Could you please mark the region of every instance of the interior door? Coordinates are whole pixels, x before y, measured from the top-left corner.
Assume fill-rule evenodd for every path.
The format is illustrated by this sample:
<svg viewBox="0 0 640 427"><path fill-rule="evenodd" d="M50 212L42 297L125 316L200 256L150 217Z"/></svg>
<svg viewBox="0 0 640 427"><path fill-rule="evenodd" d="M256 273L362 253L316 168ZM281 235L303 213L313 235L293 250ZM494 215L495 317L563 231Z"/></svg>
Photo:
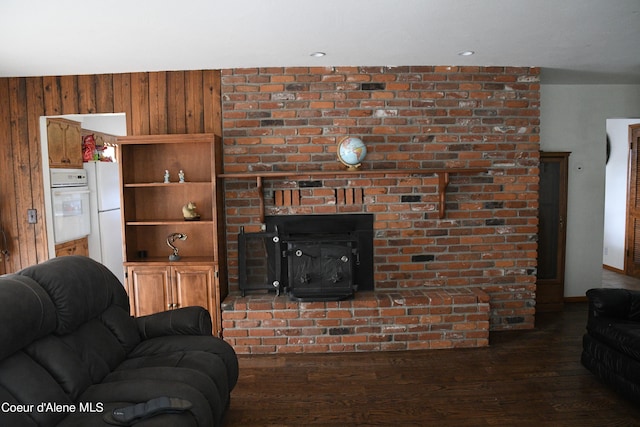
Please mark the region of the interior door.
<svg viewBox="0 0 640 427"><path fill-rule="evenodd" d="M638 173L640 159L638 153L640 142L640 124L636 124L629 127L630 143L628 192L627 209L626 244L625 273L630 276L640 278L640 174Z"/></svg>
<svg viewBox="0 0 640 427"><path fill-rule="evenodd" d="M564 303L564 289L566 226L568 180L568 152L542 152L540 162L539 201L539 218L536 302L536 312L560 311Z"/></svg>

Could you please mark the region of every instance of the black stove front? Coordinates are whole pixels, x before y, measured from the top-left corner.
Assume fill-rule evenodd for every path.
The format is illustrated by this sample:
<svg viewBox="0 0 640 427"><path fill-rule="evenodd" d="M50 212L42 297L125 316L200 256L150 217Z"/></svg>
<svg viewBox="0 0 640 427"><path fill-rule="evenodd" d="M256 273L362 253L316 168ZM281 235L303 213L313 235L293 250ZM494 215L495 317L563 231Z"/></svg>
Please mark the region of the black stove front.
<svg viewBox="0 0 640 427"><path fill-rule="evenodd" d="M301 301L329 301L349 298L358 290L373 290L373 214L344 214L342 215L309 215L275 216L265 218L267 231L249 235L241 234L239 240L239 250L240 288L242 292L260 289L275 290L278 294L282 291L286 292L291 299ZM265 278L256 280L256 271L267 271ZM261 258L266 260L266 268L254 268L265 263L258 262Z"/></svg>
<svg viewBox="0 0 640 427"><path fill-rule="evenodd" d="M312 239L286 241L287 249L283 255L287 260L288 282L287 292L292 299L305 301L314 300L338 300L347 298L353 295L358 287L354 280L354 269L359 263L358 257L357 240L342 240L347 236L328 235L317 235Z"/></svg>

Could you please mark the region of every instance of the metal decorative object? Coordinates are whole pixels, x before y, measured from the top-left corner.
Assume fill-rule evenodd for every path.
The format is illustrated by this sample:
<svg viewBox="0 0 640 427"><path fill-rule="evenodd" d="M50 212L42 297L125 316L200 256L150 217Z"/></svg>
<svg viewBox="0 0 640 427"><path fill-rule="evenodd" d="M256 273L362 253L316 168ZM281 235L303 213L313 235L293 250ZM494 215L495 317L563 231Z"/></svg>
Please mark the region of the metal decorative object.
<svg viewBox="0 0 640 427"><path fill-rule="evenodd" d="M168 236L166 241L168 246L172 248L173 252L169 257L170 262L171 261L177 261L181 259L181 258L178 253L178 249L174 244L173 246L174 241L178 239L181 240L185 240L187 239L187 235L183 233L173 233Z"/></svg>

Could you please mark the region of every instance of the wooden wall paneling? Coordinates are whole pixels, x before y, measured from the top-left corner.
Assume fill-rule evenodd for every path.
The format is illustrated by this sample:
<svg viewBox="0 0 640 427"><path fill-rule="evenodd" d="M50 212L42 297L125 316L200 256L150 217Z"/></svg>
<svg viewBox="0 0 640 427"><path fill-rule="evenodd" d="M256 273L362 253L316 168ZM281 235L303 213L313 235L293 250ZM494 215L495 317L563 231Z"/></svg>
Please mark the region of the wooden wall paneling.
<svg viewBox="0 0 640 427"><path fill-rule="evenodd" d="M11 139L11 111L9 102L10 98L9 85L9 79L0 79L0 116L3 120L0 120L0 162L2 166L0 169L0 228L6 233L8 248L11 252L9 259L4 257L0 263L0 275L13 270L12 265L15 265L13 258L14 249L17 248L17 240L18 234L17 227L16 212L13 170L9 166L13 157L13 143Z"/></svg>
<svg viewBox="0 0 640 427"><path fill-rule="evenodd" d="M149 98L149 73L131 73L131 114L132 134L137 135L145 135L149 134L150 111Z"/></svg>
<svg viewBox="0 0 640 427"><path fill-rule="evenodd" d="M77 76L65 76L60 76L60 83L62 106L62 114L75 114L79 112L78 99L78 93Z"/></svg>
<svg viewBox="0 0 640 427"><path fill-rule="evenodd" d="M203 73L203 94L205 95L205 99L203 103L204 125L204 133L214 133L222 136L221 99L221 84L220 73L213 70L205 70Z"/></svg>
<svg viewBox="0 0 640 427"><path fill-rule="evenodd" d="M95 113L108 113L119 112L114 109L114 88L113 75L109 74L96 75L94 80L95 86Z"/></svg>
<svg viewBox="0 0 640 427"><path fill-rule="evenodd" d="M28 112L29 115L35 115L38 117L30 117L30 123L36 123L39 130L39 118L44 115L45 110L44 89L43 79L40 77L31 77L26 79L27 88Z"/></svg>
<svg viewBox="0 0 640 427"><path fill-rule="evenodd" d="M21 265L30 265L38 262L34 226L26 222L27 209L33 207L31 175L30 148L28 141L28 131L26 85L26 78L10 78L10 106L12 114L11 127L11 139L13 146L11 168L13 175L15 202L15 211L19 245L13 249L12 254L19 256Z"/></svg>
<svg viewBox="0 0 640 427"><path fill-rule="evenodd" d="M203 77L201 71L187 71L185 74L185 85L184 89L185 97L185 111L186 133L204 133L203 100Z"/></svg>
<svg viewBox="0 0 640 427"><path fill-rule="evenodd" d="M149 133L152 134L167 134L167 72L155 72L149 74L149 114L150 118Z"/></svg>
<svg viewBox="0 0 640 427"><path fill-rule="evenodd" d="M113 104L114 110L113 112L126 114L127 134L133 136L131 119L132 115L131 94L131 74L127 73L123 74L113 74Z"/></svg>
<svg viewBox="0 0 640 427"><path fill-rule="evenodd" d="M43 77L44 91L44 103L45 109L43 115L48 116L53 116L62 114L61 106L62 104L61 100L59 78L52 76Z"/></svg>
<svg viewBox="0 0 640 427"><path fill-rule="evenodd" d="M27 236L22 234L22 230L18 218L18 213L20 209L21 198L19 182L24 180L22 176L16 176L16 172L19 171L20 154L18 124L20 117L20 111L22 103L20 99L19 89L17 87L21 80L17 78L9 78L9 95L8 95L10 115L9 139L11 146L11 150L10 154L11 162L8 163L6 169L9 180L11 186L10 193L11 200L15 200L15 203L10 203L11 206L10 217L12 232L9 245L9 250L11 254L11 262L20 265L26 253L26 248L21 251L21 245L17 244L22 240L28 245Z"/></svg>
<svg viewBox="0 0 640 427"><path fill-rule="evenodd" d="M44 202L44 194L45 190L43 180L43 153L41 149L40 130L40 118L43 114L44 110L44 98L42 82L41 78L26 78L27 114L27 121L29 148L30 157L32 208L37 209L37 223L32 225L34 229L35 245L38 263L48 259L48 239L46 233Z"/></svg>
<svg viewBox="0 0 640 427"><path fill-rule="evenodd" d="M185 121L186 113L186 109L184 92L185 84L184 71L173 71L168 73L168 79L167 86L168 88L167 95L168 115L167 126L168 133L174 134L186 133L186 125Z"/></svg>
<svg viewBox="0 0 640 427"><path fill-rule="evenodd" d="M77 77L78 99L78 113L83 114L92 114L96 113L95 102L96 91L95 76L91 75L82 75Z"/></svg>

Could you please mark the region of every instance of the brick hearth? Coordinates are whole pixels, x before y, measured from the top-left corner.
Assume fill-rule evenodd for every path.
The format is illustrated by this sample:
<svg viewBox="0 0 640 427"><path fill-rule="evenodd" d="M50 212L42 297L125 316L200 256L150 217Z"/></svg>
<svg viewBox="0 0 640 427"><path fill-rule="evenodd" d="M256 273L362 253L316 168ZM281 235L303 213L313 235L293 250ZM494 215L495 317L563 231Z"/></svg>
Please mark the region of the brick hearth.
<svg viewBox="0 0 640 427"><path fill-rule="evenodd" d="M489 341L489 296L477 287L445 290L405 290L389 292L358 292L354 299L334 302L291 302L288 297L265 294L243 296L231 295L225 299L222 308L224 337L239 354L305 352L309 353L433 349L487 346Z"/></svg>

